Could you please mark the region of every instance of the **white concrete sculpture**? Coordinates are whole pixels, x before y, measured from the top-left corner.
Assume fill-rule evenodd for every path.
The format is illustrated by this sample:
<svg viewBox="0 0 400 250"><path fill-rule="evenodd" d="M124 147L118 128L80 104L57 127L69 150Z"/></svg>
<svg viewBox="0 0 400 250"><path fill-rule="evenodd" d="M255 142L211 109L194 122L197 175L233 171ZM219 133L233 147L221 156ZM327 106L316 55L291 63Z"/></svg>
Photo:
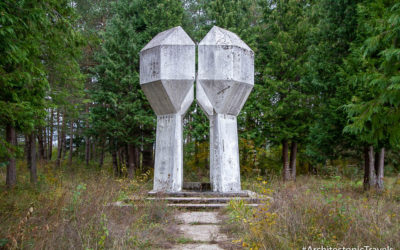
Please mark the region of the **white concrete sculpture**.
<svg viewBox="0 0 400 250"><path fill-rule="evenodd" d="M154 181L153 191L178 192L182 190L183 174L183 163L182 120L183 116L190 106L193 101L194 97L193 85L195 77L195 44L180 26L160 33L155 37L141 50L140 57L140 84L152 107L157 116L156 145L155 158Z"/></svg>
<svg viewBox="0 0 400 250"><path fill-rule="evenodd" d="M237 121L237 117L249 95L254 85L254 53L236 34L221 28L214 26L199 44L198 49L198 74L196 84L196 99L200 106L207 115L210 121L210 180L213 192L241 192Z"/></svg>

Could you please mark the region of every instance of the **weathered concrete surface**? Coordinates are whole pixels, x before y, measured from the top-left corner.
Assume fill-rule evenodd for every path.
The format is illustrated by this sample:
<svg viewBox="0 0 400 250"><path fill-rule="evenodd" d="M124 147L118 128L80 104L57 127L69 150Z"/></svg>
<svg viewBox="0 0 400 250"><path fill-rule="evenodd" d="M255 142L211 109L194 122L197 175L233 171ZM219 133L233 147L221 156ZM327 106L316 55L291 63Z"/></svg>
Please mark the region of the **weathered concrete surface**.
<svg viewBox="0 0 400 250"><path fill-rule="evenodd" d="M220 234L218 225L180 225L179 227L180 231L182 231L185 238L191 239L194 241L215 242L217 242L226 241L227 239L226 235L222 234Z"/></svg>
<svg viewBox="0 0 400 250"><path fill-rule="evenodd" d="M217 244L186 244L179 246L175 246L175 247L171 249L175 250L221 250L224 248L220 248Z"/></svg>
<svg viewBox="0 0 400 250"><path fill-rule="evenodd" d="M218 209L223 208L229 206L229 204L227 203L216 203L212 204L204 203L189 203L183 204L177 203L173 203L171 204L167 204L168 207L181 208L194 210L197 209ZM250 207L257 207L261 204L256 203L252 203L250 204L245 204L245 206Z"/></svg>
<svg viewBox="0 0 400 250"><path fill-rule="evenodd" d="M236 116L217 113L210 117L210 130L212 130L212 139L210 136L210 144L212 144L212 150L210 153L210 158L213 159L213 164L210 166L213 167L212 186L214 191L225 192L239 192L241 189L240 173L239 152L237 126L237 121Z"/></svg>
<svg viewBox="0 0 400 250"><path fill-rule="evenodd" d="M228 243L228 237L224 234L220 232L220 225L218 225L221 221L218 216L218 212L183 212L176 215L175 218L177 221L182 223L179 227L181 233L181 237L191 241L197 241L197 243L183 244L176 245L173 249L222 249L216 243Z"/></svg>
<svg viewBox="0 0 400 250"><path fill-rule="evenodd" d="M154 178L154 190L164 190L179 191L182 189L183 177L183 156L182 133L182 116L179 114L161 115L157 116L156 144Z"/></svg>
<svg viewBox="0 0 400 250"><path fill-rule="evenodd" d="M209 182L184 182L183 185L183 189L189 191L211 191L211 186Z"/></svg>
<svg viewBox="0 0 400 250"><path fill-rule="evenodd" d="M192 191L170 192L158 192L153 190L147 193L151 196L154 196L161 197L166 195L172 197L249 197L249 192L251 191L246 190L238 192L229 192L225 193L221 192L210 192L206 191L202 192Z"/></svg>
<svg viewBox="0 0 400 250"><path fill-rule="evenodd" d="M182 118L192 102L194 98L193 84L195 77L195 44L180 26L160 33L149 42L141 51L140 58L140 84L152 107L157 116L156 148L155 157L154 185L153 190L155 191L178 192L182 189L183 175L182 134Z"/></svg>
<svg viewBox="0 0 400 250"><path fill-rule="evenodd" d="M221 28L214 26L199 44L198 49L198 71L196 93L196 97L197 101L210 120L210 180L213 191L218 192L237 192L241 190L240 183L240 172L238 142L237 127L236 117L239 113L248 97L254 85L254 53L236 34Z"/></svg>
<svg viewBox="0 0 400 250"><path fill-rule="evenodd" d="M216 224L221 222L222 221L218 218L217 213L213 212L190 212L188 213L181 213L175 216L175 219L185 224L199 223L200 224Z"/></svg>

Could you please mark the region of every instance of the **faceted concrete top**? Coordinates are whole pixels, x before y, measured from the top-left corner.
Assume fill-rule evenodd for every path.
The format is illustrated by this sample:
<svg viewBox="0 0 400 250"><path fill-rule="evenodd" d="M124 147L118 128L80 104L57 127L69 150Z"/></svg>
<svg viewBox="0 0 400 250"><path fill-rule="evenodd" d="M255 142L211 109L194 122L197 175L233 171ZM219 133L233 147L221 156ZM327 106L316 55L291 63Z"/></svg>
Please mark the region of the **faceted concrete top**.
<svg viewBox="0 0 400 250"><path fill-rule="evenodd" d="M198 47L199 53L197 85L197 91L196 98L199 104L208 115L212 115L215 112L221 114L238 115L248 97L254 85L254 53L236 34L221 28L214 26L200 43Z"/></svg>
<svg viewBox="0 0 400 250"><path fill-rule="evenodd" d="M160 33L155 36L141 51L141 52L148 49L162 45L189 45L194 46L195 44L192 40L182 28L181 26L178 26Z"/></svg>
<svg viewBox="0 0 400 250"><path fill-rule="evenodd" d="M160 33L151 40L140 52L140 84L152 107L157 115L161 115L179 113L184 113L193 101L193 84L195 77L195 44L180 26L179 26Z"/></svg>
<svg viewBox="0 0 400 250"><path fill-rule="evenodd" d="M236 34L225 29L221 28L217 26L213 26L213 27L202 40L199 44L200 45L230 45L240 47L247 50L252 51L250 47L241 40Z"/></svg>

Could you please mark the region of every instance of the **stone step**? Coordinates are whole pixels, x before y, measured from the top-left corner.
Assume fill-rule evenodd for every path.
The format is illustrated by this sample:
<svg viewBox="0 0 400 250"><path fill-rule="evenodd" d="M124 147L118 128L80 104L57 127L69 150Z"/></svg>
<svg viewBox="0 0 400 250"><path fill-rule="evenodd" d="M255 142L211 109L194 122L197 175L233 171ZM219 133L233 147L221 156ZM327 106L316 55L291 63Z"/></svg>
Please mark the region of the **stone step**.
<svg viewBox="0 0 400 250"><path fill-rule="evenodd" d="M269 199L267 198L261 198L241 197L149 197L145 200L164 201L171 203L197 203L195 204L204 203L210 204L221 203L228 203L232 200L242 200L249 203L262 203L267 200Z"/></svg>
<svg viewBox="0 0 400 250"><path fill-rule="evenodd" d="M203 192L190 191L172 192L157 192L152 191L148 192L149 197L150 196L165 197L249 197L249 195L248 191L235 192L225 193L213 192L209 191Z"/></svg>
<svg viewBox="0 0 400 250"><path fill-rule="evenodd" d="M221 219L216 211L211 212L209 211L193 211L189 212L180 212L174 215L176 221L183 224L219 224L222 222Z"/></svg>
<svg viewBox="0 0 400 250"><path fill-rule="evenodd" d="M211 191L211 185L210 183L202 182L184 182L183 185L183 190L190 191L203 191L201 192L207 191Z"/></svg>
<svg viewBox="0 0 400 250"><path fill-rule="evenodd" d="M219 247L218 244L199 243L198 243L193 243L195 244L187 244L177 245L172 248L172 250L223 250L223 248Z"/></svg>
<svg viewBox="0 0 400 250"><path fill-rule="evenodd" d="M188 203L182 204L172 203L167 204L168 207L182 208L187 209L217 209L226 207L230 204L226 203L222 203L208 204ZM246 206L253 207L257 207L261 204L253 203L249 203L251 204L245 204Z"/></svg>
<svg viewBox="0 0 400 250"><path fill-rule="evenodd" d="M220 226L218 225L188 225L182 224L184 225L179 225L179 231L181 231L182 232L184 237L190 239L194 241L206 242L210 243L211 242L220 242L227 241L228 237L224 234L220 233Z"/></svg>

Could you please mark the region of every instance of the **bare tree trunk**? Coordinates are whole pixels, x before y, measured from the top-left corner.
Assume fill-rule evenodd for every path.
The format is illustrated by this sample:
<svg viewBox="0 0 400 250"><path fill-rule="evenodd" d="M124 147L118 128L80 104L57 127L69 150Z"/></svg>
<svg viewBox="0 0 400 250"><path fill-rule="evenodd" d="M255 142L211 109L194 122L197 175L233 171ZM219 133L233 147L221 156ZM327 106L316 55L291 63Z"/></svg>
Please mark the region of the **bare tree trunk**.
<svg viewBox="0 0 400 250"><path fill-rule="evenodd" d="M76 124L75 137L77 138L81 138L82 130L81 126L80 128L80 123L81 123L78 118L78 120L74 123ZM81 157L82 153L79 147L77 145L76 152L76 156L79 160Z"/></svg>
<svg viewBox="0 0 400 250"><path fill-rule="evenodd" d="M86 136L85 141L86 141L85 146L85 157L86 167L90 166L89 165L90 157L90 137L88 136ZM86 104L86 114L89 115L89 104ZM89 127L89 122L87 118L86 120L86 129L90 128Z"/></svg>
<svg viewBox="0 0 400 250"><path fill-rule="evenodd" d="M61 128L60 123L60 112L61 111L57 110L57 122L56 120L57 126L57 150L61 145L61 131L60 126Z"/></svg>
<svg viewBox="0 0 400 250"><path fill-rule="evenodd" d="M127 153L128 163L128 178L133 179L134 175L135 165L135 147L131 144L129 142L128 147Z"/></svg>
<svg viewBox="0 0 400 250"><path fill-rule="evenodd" d="M291 178L292 180L296 180L296 168L297 150L297 143L298 142L292 141L291 145L290 160L290 164Z"/></svg>
<svg viewBox="0 0 400 250"><path fill-rule="evenodd" d="M194 145L195 143L194 147L195 146L194 150L195 156L194 155L195 159L195 165L198 166L199 162L199 146L197 141L195 138Z"/></svg>
<svg viewBox="0 0 400 250"><path fill-rule="evenodd" d="M70 133L69 150L69 165L71 168L72 164L73 150L73 122L71 119L70 124Z"/></svg>
<svg viewBox="0 0 400 250"><path fill-rule="evenodd" d="M91 145L90 160L90 161L94 161L92 160L95 159L96 155L95 156L96 152L96 146L95 148L96 144L96 141L93 139L92 138Z"/></svg>
<svg viewBox="0 0 400 250"><path fill-rule="evenodd" d="M112 149L112 159L114 171L115 176L119 176L118 165L117 153L115 149Z"/></svg>
<svg viewBox="0 0 400 250"><path fill-rule="evenodd" d="M288 150L288 144L287 140L282 140L282 152L283 170L283 180L286 181L290 180L290 171L289 167Z"/></svg>
<svg viewBox="0 0 400 250"><path fill-rule="evenodd" d="M139 168L140 166L140 152L139 147L135 146L137 147L134 147L134 160L135 168Z"/></svg>
<svg viewBox="0 0 400 250"><path fill-rule="evenodd" d="M29 162L29 166L28 166L30 170L30 179L31 183L36 183L37 181L37 170L36 151L36 145L35 134L32 132L29 136L29 156L28 154Z"/></svg>
<svg viewBox="0 0 400 250"><path fill-rule="evenodd" d="M126 144L123 148L123 149L122 153L124 158L126 170L128 175L129 167L129 155L128 144Z"/></svg>
<svg viewBox="0 0 400 250"><path fill-rule="evenodd" d="M49 161L51 160L52 156L52 151L53 141L54 135L53 137L54 131L54 121L53 123L54 117L54 113L53 109L50 109L50 113L51 111L49 126L50 126L49 130L49 134L48 139L49 139L48 144L48 157L47 157Z"/></svg>
<svg viewBox="0 0 400 250"><path fill-rule="evenodd" d="M102 168L104 162L105 146L104 144L106 143L102 140L100 140L101 144L100 154L99 163L99 168Z"/></svg>
<svg viewBox="0 0 400 250"><path fill-rule="evenodd" d="M363 184L364 190L368 190L370 188L369 185L369 152L369 148L370 147L366 146L364 148L364 177Z"/></svg>
<svg viewBox="0 0 400 250"><path fill-rule="evenodd" d="M44 160L45 156L44 145L43 134L43 130L40 126L37 130L38 132L37 137L38 141L39 151L38 149L39 152L38 157L39 155L39 160Z"/></svg>
<svg viewBox="0 0 400 250"><path fill-rule="evenodd" d="M42 127L42 131L43 139L42 137L43 143L43 160L46 161L47 161L47 151L48 153L47 146L48 146L47 141L48 141L47 138L47 130L45 126L43 129Z"/></svg>
<svg viewBox="0 0 400 250"><path fill-rule="evenodd" d="M368 168L369 176L369 188L374 187L376 183L375 171L375 167L374 150L373 146L369 146L368 151L369 164Z"/></svg>
<svg viewBox="0 0 400 250"><path fill-rule="evenodd" d="M14 153L15 153L16 141L16 133L15 129L12 125L8 124L7 123L6 130L6 139L7 143L12 147L8 150L10 155L8 161L9 161L7 165L6 184L7 187L10 188L16 185L16 159Z"/></svg>
<svg viewBox="0 0 400 250"><path fill-rule="evenodd" d="M30 159L29 155L30 155L29 137L29 135L27 134L25 134L25 139L24 137L25 141L24 151L24 155L26 158L27 164L28 170L30 165L29 163Z"/></svg>
<svg viewBox="0 0 400 250"><path fill-rule="evenodd" d="M27 134L25 134L25 148L24 146L25 152L24 151L26 159L27 164L27 168L30 169L31 163L31 136Z"/></svg>
<svg viewBox="0 0 400 250"><path fill-rule="evenodd" d="M375 152L375 157L374 160L375 158L374 166L375 176L376 179L377 177L377 171L378 173L379 163L379 150L378 150L376 151ZM377 180L377 179L376 180L375 178L375 183L376 185Z"/></svg>
<svg viewBox="0 0 400 250"><path fill-rule="evenodd" d="M62 154L63 152L65 141L65 112L63 115L61 129L59 129L59 133L62 133L57 137L59 138L58 143L58 151L56 163L56 167L60 167L61 165ZM58 115L58 126L59 124L59 113Z"/></svg>
<svg viewBox="0 0 400 250"><path fill-rule="evenodd" d="M153 167L154 166L153 155L153 144L151 143L149 143L145 145L144 146L142 154L143 160L142 158L143 169L146 170L147 170Z"/></svg>
<svg viewBox="0 0 400 250"><path fill-rule="evenodd" d="M125 164L126 166L126 162L124 158L124 147L120 147L118 151L119 165L119 176L122 176L123 172L122 173L123 169L123 165Z"/></svg>
<svg viewBox="0 0 400 250"><path fill-rule="evenodd" d="M66 155L67 149L66 151L67 146L66 143L67 145L66 136L66 129L67 131L66 125L66 121L64 121L65 117L65 113L64 112L63 118L63 122L62 125L63 123L62 132L62 145L63 149L62 150L62 160L64 160Z"/></svg>
<svg viewBox="0 0 400 250"><path fill-rule="evenodd" d="M378 162L378 163L376 183L376 189L380 191L384 189L384 184L383 180L384 176L384 163L385 153L385 149L386 148L382 147L379 153L379 158L375 160Z"/></svg>
<svg viewBox="0 0 400 250"><path fill-rule="evenodd" d="M89 166L90 158L90 140L89 136L86 136L85 143L85 162L87 168Z"/></svg>

